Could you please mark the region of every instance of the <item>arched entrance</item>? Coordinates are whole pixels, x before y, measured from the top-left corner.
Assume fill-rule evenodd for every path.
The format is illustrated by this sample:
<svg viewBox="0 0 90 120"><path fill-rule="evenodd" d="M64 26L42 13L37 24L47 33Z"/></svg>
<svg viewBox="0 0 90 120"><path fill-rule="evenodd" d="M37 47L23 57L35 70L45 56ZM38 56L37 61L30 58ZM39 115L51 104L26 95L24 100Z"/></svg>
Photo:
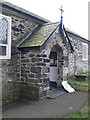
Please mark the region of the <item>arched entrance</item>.
<svg viewBox="0 0 90 120"><path fill-rule="evenodd" d="M63 56L63 52L61 47L57 44L53 46L50 53L50 79L49 86L50 84L50 89L57 88L59 88L62 80L63 80L63 61L62 60Z"/></svg>

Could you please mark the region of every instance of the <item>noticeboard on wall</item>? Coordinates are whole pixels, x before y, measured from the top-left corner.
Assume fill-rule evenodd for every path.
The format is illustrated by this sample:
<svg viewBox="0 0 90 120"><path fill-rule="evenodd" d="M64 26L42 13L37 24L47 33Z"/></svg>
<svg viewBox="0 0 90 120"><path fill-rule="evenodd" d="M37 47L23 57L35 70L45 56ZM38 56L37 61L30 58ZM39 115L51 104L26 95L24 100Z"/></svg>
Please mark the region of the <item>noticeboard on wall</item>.
<svg viewBox="0 0 90 120"><path fill-rule="evenodd" d="M57 67L57 52L51 52L50 55L50 66L54 66Z"/></svg>

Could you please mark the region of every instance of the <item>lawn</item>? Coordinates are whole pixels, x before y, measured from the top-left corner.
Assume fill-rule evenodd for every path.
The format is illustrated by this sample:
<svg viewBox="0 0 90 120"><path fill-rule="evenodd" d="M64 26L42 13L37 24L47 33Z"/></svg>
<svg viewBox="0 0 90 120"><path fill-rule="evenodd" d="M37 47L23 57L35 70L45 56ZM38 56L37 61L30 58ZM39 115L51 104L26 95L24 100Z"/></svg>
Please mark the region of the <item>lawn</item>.
<svg viewBox="0 0 90 120"><path fill-rule="evenodd" d="M84 91L88 91L88 87L89 89L88 85L88 81L90 81L90 80L84 81L76 81L74 76L70 76L69 78L69 82L68 82L75 90Z"/></svg>
<svg viewBox="0 0 90 120"><path fill-rule="evenodd" d="M89 119L88 118L88 112L89 114L88 109L88 103L86 103L86 104L83 108L78 111L76 111L72 113L69 115L67 115L69 116L65 118L71 118L68 120L72 120L74 118L85 118L85 120Z"/></svg>
<svg viewBox="0 0 90 120"><path fill-rule="evenodd" d="M90 91L90 86L89 88L90 84L90 78L89 76L87 81L76 81L74 76L70 76L69 78L69 82L68 83L76 90L82 91L86 91L86 92ZM85 120L89 119L88 118L89 113L90 115L90 106L88 104L90 103L87 102L83 108L78 111L76 111L72 113L66 117L67 119L72 120L74 118L85 118ZM90 72L88 72L88 75L90 75Z"/></svg>

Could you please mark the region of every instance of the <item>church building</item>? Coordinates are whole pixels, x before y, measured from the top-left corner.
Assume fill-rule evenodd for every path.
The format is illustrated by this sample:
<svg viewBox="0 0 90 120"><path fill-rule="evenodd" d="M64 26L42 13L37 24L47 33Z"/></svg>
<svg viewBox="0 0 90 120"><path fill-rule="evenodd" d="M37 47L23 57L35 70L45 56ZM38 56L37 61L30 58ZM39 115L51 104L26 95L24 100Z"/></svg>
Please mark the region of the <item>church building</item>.
<svg viewBox="0 0 90 120"><path fill-rule="evenodd" d="M2 80L2 101L3 105L10 103L22 98L33 100L39 100L48 97L51 89L56 89L60 90L61 86L62 88L61 82L64 81L68 81L68 77L71 75L76 75L76 74L88 71L88 40L73 32L66 28L65 27L63 23L63 18L61 14L61 21L59 22L53 23L43 18L24 9L7 2L0 2L0 11L1 9L0 16L0 69L1 73L0 78L0 83Z"/></svg>

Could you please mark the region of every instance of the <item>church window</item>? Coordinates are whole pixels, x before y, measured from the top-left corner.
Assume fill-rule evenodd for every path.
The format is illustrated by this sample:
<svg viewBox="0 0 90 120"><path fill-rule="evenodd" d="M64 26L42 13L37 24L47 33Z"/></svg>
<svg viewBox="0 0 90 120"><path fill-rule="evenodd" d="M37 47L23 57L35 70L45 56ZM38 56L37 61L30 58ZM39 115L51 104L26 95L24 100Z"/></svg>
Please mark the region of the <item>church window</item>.
<svg viewBox="0 0 90 120"><path fill-rule="evenodd" d="M0 59L10 59L11 57L11 18L4 15L0 14Z"/></svg>
<svg viewBox="0 0 90 120"><path fill-rule="evenodd" d="M88 60L88 44L84 43L82 43L82 60Z"/></svg>

